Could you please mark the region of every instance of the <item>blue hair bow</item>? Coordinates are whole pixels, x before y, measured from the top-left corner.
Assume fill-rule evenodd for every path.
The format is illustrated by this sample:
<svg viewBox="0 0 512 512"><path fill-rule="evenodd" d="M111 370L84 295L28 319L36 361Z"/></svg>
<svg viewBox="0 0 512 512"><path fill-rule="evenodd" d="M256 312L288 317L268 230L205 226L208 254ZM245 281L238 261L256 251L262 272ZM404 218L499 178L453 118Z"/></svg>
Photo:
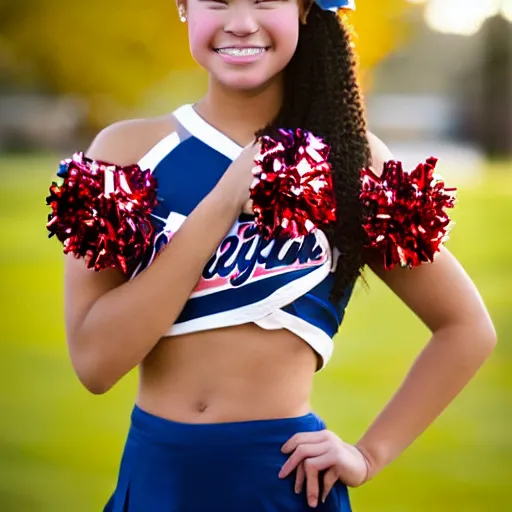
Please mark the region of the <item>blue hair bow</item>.
<svg viewBox="0 0 512 512"><path fill-rule="evenodd" d="M331 11L336 12L340 9L355 10L355 0L315 0L318 6L323 10L327 10Z"/></svg>

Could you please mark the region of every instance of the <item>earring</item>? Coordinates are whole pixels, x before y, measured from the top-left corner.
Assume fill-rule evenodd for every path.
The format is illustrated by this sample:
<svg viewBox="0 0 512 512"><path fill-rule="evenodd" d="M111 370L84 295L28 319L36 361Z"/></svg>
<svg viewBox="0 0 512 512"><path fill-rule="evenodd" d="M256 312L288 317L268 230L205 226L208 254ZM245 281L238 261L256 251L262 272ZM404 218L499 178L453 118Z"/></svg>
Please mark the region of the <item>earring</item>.
<svg viewBox="0 0 512 512"><path fill-rule="evenodd" d="M185 13L185 8L181 3L178 8L178 11L180 19L181 22L184 23L187 21L186 12Z"/></svg>

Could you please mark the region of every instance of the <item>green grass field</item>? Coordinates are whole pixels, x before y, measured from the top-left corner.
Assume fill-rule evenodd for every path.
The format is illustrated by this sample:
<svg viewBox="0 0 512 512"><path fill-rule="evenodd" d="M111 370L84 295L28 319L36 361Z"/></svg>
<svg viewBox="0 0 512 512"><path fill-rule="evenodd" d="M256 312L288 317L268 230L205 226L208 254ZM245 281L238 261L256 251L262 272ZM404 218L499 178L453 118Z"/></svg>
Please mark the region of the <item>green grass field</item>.
<svg viewBox="0 0 512 512"><path fill-rule="evenodd" d="M77 382L68 359L63 332L61 257L58 241L47 241L44 225L47 213L44 198L56 164L56 157L0 158L2 231L0 261L3 295L2 307L0 369L0 511L6 512L99 512L113 488L135 390L136 376L131 375L105 396L97 397L88 394ZM512 510L512 492L510 488L512 453L511 403L512 389L512 316L511 230L512 222L512 166L490 166L484 180L460 190L459 204L453 215L457 223L448 245L473 277L491 311L499 336L499 345L491 359L457 400L407 452L369 484L352 492L355 512L503 512ZM429 336L416 318L381 284L369 276L370 290L358 289L349 307L347 318L336 341L337 348L331 365L317 376L313 406L346 441L356 441L401 381L410 364Z"/></svg>

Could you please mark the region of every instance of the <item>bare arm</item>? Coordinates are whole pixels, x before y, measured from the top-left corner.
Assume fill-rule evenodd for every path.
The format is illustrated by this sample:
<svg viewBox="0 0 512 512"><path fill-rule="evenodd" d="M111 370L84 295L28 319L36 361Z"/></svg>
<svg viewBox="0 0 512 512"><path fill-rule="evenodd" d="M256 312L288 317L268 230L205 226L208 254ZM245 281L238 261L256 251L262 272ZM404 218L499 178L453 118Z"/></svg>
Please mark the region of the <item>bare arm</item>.
<svg viewBox="0 0 512 512"><path fill-rule="evenodd" d="M369 255L369 266L422 321L432 331L432 337L413 365L400 388L357 444L369 462L371 477L394 459L426 429L465 386L491 353L496 343L496 334L488 313L476 288L462 267L444 247L433 264L425 264L412 270L397 268L390 271L384 271L379 257ZM381 169L383 161L393 158L385 145L374 136L370 136L374 155L375 169Z"/></svg>
<svg viewBox="0 0 512 512"><path fill-rule="evenodd" d="M122 275L113 269L97 272L87 269L83 261L67 255L65 266L65 304L67 337L70 354L76 371L83 384L93 393L104 393L124 375L142 361L145 357L174 323L196 284L206 263L234 222L241 209L240 197L229 182L224 179L223 187L217 186L191 213L168 245L148 268L131 281L126 281ZM141 127L130 122L109 128L100 134L91 147L87 156L94 159L125 165L138 161L141 155L128 155L130 145L140 147ZM251 178L248 168L247 189Z"/></svg>

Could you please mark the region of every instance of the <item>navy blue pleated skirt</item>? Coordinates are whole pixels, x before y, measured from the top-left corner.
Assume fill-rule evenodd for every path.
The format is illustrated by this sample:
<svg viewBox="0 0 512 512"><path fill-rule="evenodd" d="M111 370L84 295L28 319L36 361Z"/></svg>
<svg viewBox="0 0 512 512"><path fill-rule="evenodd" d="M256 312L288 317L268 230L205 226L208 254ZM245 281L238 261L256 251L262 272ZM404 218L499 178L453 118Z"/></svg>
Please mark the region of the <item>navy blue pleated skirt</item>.
<svg viewBox="0 0 512 512"><path fill-rule="evenodd" d="M281 453L281 447L294 433L321 430L325 428L323 421L313 413L296 418L213 424L189 424L170 421L150 414L135 406L132 415L132 421L123 455L116 489L103 512L302 512L314 510L325 512L351 512L347 489L340 481L331 491L325 503L313 510L308 506L305 491L297 495L294 491L295 472L286 479L279 479L278 474L288 456Z"/></svg>

